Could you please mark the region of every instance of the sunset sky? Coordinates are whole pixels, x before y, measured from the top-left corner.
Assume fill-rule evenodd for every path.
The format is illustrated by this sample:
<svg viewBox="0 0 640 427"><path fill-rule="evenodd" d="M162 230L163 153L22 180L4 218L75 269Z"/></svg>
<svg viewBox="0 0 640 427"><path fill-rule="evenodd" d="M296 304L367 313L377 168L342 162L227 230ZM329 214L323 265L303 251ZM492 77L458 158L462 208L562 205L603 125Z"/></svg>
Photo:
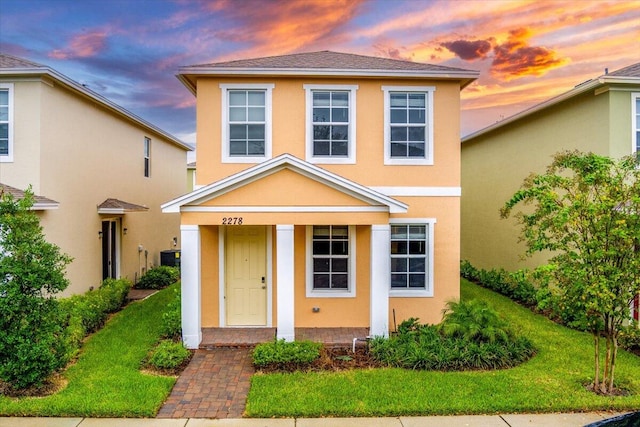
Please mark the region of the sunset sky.
<svg viewBox="0 0 640 427"><path fill-rule="evenodd" d="M0 51L47 65L90 88L189 143L195 142L195 97L174 78L179 66L247 58L323 50L329 50L431 63L480 71L480 78L462 92L462 136L473 132L569 89L586 80L640 61L640 1L607 1L389 0L319 0L315 1L225 0L0 0Z"/></svg>

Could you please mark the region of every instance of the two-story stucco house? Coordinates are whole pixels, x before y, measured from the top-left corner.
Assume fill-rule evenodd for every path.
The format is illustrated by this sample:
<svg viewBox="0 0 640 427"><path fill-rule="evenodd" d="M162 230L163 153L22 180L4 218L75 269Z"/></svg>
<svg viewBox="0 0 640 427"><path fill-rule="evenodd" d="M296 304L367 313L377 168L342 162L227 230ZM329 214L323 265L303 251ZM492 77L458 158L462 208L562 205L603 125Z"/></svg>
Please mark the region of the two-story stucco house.
<svg viewBox="0 0 640 427"><path fill-rule="evenodd" d="M196 190L163 205L164 212L181 212L183 337L187 347L197 347L202 339L202 328L273 327L279 338L294 340L297 328L367 327L371 335L386 335L394 322L417 316L424 322L439 322L445 302L459 296L460 112L460 90L479 76L476 71L326 51L181 67L178 77L197 98L198 173Z"/></svg>
<svg viewBox="0 0 640 427"><path fill-rule="evenodd" d="M66 271L71 283L65 294L82 292L100 284L104 277L124 277L135 280L147 269L160 263L160 250L173 249L179 238L179 216L162 214L160 204L185 192L186 168L186 154L190 147L171 135L49 67L9 55L0 54L0 186L17 197L30 186L38 197L34 208L39 215L47 240L56 244L74 259Z"/></svg>
<svg viewBox="0 0 640 427"><path fill-rule="evenodd" d="M580 84L564 93L468 136L462 138L462 241L461 258L469 261L476 267L485 269L502 268L513 271L524 268L533 268L546 261L548 255L540 253L530 258L522 259L525 249L524 244L518 242L520 229L514 219L500 220L499 210L521 186L525 178L532 172L543 173L555 153L565 150L578 150L618 158L640 151L640 62Z"/></svg>

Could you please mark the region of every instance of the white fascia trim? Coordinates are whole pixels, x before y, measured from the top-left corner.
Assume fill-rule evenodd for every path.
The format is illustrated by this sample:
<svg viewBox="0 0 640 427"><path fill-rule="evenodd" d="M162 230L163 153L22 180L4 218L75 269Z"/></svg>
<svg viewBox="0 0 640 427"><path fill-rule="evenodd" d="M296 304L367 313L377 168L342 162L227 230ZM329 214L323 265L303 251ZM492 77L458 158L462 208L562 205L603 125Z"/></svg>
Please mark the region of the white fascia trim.
<svg viewBox="0 0 640 427"><path fill-rule="evenodd" d="M251 163L251 164L263 162L268 159L272 159L272 94L275 84L253 84L231 83L227 84L221 83L219 86L221 90L221 112L222 118L221 135L222 163ZM245 89L249 90L254 89L266 90L265 99L265 154L262 156L230 156L229 152L228 129L228 91L236 89L238 90Z"/></svg>
<svg viewBox="0 0 640 427"><path fill-rule="evenodd" d="M434 297L434 234L435 236L434 229L437 222L436 218L389 218L389 225L398 224L427 224L428 254L427 259L428 265L427 272L427 288L424 290L401 290L390 288L389 297Z"/></svg>
<svg viewBox="0 0 640 427"><path fill-rule="evenodd" d="M59 203L49 203L51 204L43 203L36 203L29 209L32 210L36 211L45 210L54 210L59 208Z"/></svg>
<svg viewBox="0 0 640 427"><path fill-rule="evenodd" d="M396 196L435 197L461 197L461 187L421 187L417 186L407 187L381 186L369 187L373 190L391 197Z"/></svg>
<svg viewBox="0 0 640 427"><path fill-rule="evenodd" d="M348 226L349 252L349 288L347 291L327 290L313 290L313 225L307 225L305 229L306 241L305 247L306 255L306 298L355 298L356 296L356 231L355 226L351 225Z"/></svg>
<svg viewBox="0 0 640 427"><path fill-rule="evenodd" d="M479 77L479 71L461 70L445 70L441 71L431 70L381 70L371 69L367 70L359 69L348 69L286 68L257 68L235 67L211 67L203 66L201 67L183 67L179 69L178 78L182 80L187 76L208 75L244 75L253 76L257 75L308 76L345 76L368 77L403 77L469 80L473 81Z"/></svg>
<svg viewBox="0 0 640 427"><path fill-rule="evenodd" d="M321 212L326 213L337 212L388 212L387 208L383 206L186 206L181 209L181 212L267 212L280 213L289 212L308 213Z"/></svg>
<svg viewBox="0 0 640 427"><path fill-rule="evenodd" d="M306 161L315 164L356 164L356 91L360 87L357 85L338 85L304 84L303 87L305 91L306 109L305 123L306 127L305 131ZM348 156L343 158L322 156L313 157L313 90L336 91L347 91L349 94L349 125L348 148Z"/></svg>
<svg viewBox="0 0 640 427"><path fill-rule="evenodd" d="M0 155L0 163L12 163L14 160L14 103L14 83L0 83L0 89L8 91L8 116L7 120L8 126L8 155Z"/></svg>
<svg viewBox="0 0 640 427"><path fill-rule="evenodd" d="M319 167L299 159L289 154L284 154L256 165L221 180L208 185L161 205L163 213L179 213L182 206L192 203L201 203L266 176L286 168L293 170L307 177L358 199L369 203L373 202L388 206L389 213L407 213L408 205L362 185L356 183Z"/></svg>
<svg viewBox="0 0 640 427"><path fill-rule="evenodd" d="M407 166L416 165L434 165L434 123L433 118L435 86L382 86L381 89L384 93L384 127L383 131L384 149L384 165L403 165ZM391 157L390 135L390 92L414 92L426 94L426 129L425 136L426 140L425 149L428 153L424 159L414 158L395 158Z"/></svg>

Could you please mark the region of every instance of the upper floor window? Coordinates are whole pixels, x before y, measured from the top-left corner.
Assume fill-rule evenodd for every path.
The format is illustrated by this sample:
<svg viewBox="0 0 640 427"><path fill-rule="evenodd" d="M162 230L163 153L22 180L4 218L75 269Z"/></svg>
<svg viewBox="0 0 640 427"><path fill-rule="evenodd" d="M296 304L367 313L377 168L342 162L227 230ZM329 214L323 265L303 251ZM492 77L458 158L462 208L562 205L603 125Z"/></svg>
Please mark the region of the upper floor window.
<svg viewBox="0 0 640 427"><path fill-rule="evenodd" d="M0 162L13 162L13 84L8 84L0 83Z"/></svg>
<svg viewBox="0 0 640 427"><path fill-rule="evenodd" d="M409 86L405 87L383 86L384 98L384 144L385 164L412 165L433 165L433 93L436 87L419 87Z"/></svg>
<svg viewBox="0 0 640 427"><path fill-rule="evenodd" d="M640 153L640 93L633 93L632 96L632 151L635 153Z"/></svg>
<svg viewBox="0 0 640 427"><path fill-rule="evenodd" d="M307 265L308 277L307 296L333 297L331 296L344 297L355 296L355 240L353 226L341 225L324 225L320 226L307 226Z"/></svg>
<svg viewBox="0 0 640 427"><path fill-rule="evenodd" d="M357 85L303 85L306 92L306 107L307 111L306 130L306 159L312 163L336 163L351 164L355 163L355 142L356 138L355 113L355 91L359 89Z"/></svg>
<svg viewBox="0 0 640 427"><path fill-rule="evenodd" d="M146 177L150 177L150 168L151 146L151 139L145 136L144 141L144 176Z"/></svg>
<svg viewBox="0 0 640 427"><path fill-rule="evenodd" d="M391 295L400 296L433 296L433 226L436 221L432 219L400 220L391 220Z"/></svg>
<svg viewBox="0 0 640 427"><path fill-rule="evenodd" d="M271 157L271 92L274 86L273 84L245 84L241 85L221 84L222 94L222 161L226 163L258 163Z"/></svg>

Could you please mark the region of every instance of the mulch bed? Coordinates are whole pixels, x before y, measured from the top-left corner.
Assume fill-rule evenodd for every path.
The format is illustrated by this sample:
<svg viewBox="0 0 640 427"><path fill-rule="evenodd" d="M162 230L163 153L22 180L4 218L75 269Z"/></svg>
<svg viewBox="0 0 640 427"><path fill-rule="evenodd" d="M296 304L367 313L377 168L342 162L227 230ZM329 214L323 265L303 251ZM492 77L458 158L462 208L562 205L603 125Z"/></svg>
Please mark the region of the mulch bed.
<svg viewBox="0 0 640 427"><path fill-rule="evenodd" d="M294 363L273 365L256 369L260 373L291 372L301 371L305 372L326 371L339 371L355 369L364 369L381 367L384 366L372 358L367 347L356 347L355 354L351 348L323 346L320 351L320 357L311 363L303 365Z"/></svg>

